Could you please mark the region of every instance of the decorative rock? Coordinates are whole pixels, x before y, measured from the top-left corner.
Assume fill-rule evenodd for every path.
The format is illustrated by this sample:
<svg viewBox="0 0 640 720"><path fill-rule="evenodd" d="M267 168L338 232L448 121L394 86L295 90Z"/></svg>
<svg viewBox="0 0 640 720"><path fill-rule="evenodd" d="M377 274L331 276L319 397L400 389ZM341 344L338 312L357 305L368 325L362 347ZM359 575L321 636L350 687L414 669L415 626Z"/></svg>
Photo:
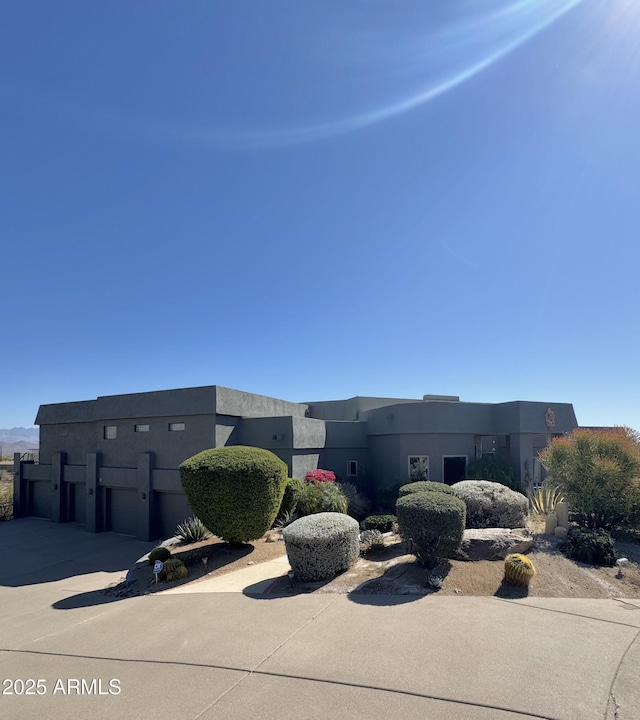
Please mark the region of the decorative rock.
<svg viewBox="0 0 640 720"><path fill-rule="evenodd" d="M514 553L525 553L530 549L533 543L533 537L530 531L525 528L512 529L504 528L487 528L483 529L466 529L463 534L463 539L455 555L455 559L468 561L505 559L507 555Z"/></svg>
<svg viewBox="0 0 640 720"><path fill-rule="evenodd" d="M545 528L545 535L553 535L558 524L558 520L557 515L553 514L546 515Z"/></svg>
<svg viewBox="0 0 640 720"><path fill-rule="evenodd" d="M568 530L567 528L562 526L557 526L554 533L556 537L562 540L566 538L567 536Z"/></svg>
<svg viewBox="0 0 640 720"><path fill-rule="evenodd" d="M568 507L566 502L558 502L555 509L559 527L568 528L569 524L568 517Z"/></svg>

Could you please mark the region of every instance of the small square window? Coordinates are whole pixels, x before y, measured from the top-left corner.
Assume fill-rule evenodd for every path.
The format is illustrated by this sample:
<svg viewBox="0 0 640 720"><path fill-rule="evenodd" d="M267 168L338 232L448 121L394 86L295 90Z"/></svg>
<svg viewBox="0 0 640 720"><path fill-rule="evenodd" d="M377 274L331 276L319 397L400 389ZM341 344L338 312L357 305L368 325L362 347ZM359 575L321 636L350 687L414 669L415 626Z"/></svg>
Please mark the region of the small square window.
<svg viewBox="0 0 640 720"><path fill-rule="evenodd" d="M409 478L411 482L427 480L429 479L429 456L423 455L410 455L408 458L408 464Z"/></svg>
<svg viewBox="0 0 640 720"><path fill-rule="evenodd" d="M149 425L147 424L136 424L134 427L134 431L137 432L149 432Z"/></svg>
<svg viewBox="0 0 640 720"><path fill-rule="evenodd" d="M112 440L117 438L117 426L113 425L104 426L104 436L103 434L104 439Z"/></svg>
<svg viewBox="0 0 640 720"><path fill-rule="evenodd" d="M357 477L358 473L358 461L352 460L347 461L347 477Z"/></svg>
<svg viewBox="0 0 640 720"><path fill-rule="evenodd" d="M169 423L169 431L175 432L176 431L184 431L185 429L185 423L183 422L176 422L174 423Z"/></svg>

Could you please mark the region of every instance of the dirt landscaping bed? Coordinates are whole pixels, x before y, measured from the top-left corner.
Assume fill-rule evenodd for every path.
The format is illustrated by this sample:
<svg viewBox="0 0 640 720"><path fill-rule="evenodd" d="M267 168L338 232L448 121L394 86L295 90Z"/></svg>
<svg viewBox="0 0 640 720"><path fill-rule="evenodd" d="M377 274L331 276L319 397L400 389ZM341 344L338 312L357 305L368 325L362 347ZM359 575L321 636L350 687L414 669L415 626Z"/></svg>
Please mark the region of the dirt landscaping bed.
<svg viewBox="0 0 640 720"><path fill-rule="evenodd" d="M387 537L385 548L365 557L360 557L352 568L329 581L306 583L292 581L288 576L275 579L266 592L275 595L287 595L307 593L426 595L436 592L441 595L520 597L621 598L640 599L640 542L616 542L617 550L631 561L619 578L617 568L594 567L567 559L558 550L558 540L551 536L545 536L534 527L535 542L528 554L538 572L527 590L503 584L503 562L486 560L473 562L449 560L430 572L417 563L398 536ZM145 562L138 563L127 579L108 589L108 593L124 597L156 592L181 584L196 582L238 570L285 555L284 543L277 533L272 532L249 545L232 546L216 538L191 545L170 545L173 556L182 559L189 571L188 578L177 583L155 582L152 568Z"/></svg>

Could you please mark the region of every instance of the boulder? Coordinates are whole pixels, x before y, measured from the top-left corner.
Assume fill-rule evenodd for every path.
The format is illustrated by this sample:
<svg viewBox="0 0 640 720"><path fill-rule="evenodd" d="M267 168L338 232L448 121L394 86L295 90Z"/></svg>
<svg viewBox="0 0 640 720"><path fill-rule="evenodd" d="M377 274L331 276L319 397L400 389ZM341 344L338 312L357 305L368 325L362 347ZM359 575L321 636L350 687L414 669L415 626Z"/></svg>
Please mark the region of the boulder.
<svg viewBox="0 0 640 720"><path fill-rule="evenodd" d="M513 553L525 553L530 549L534 541L532 533L525 528L510 529L506 528L486 528L482 529L466 529L463 534L463 539L453 559L469 561L484 560L500 560Z"/></svg>

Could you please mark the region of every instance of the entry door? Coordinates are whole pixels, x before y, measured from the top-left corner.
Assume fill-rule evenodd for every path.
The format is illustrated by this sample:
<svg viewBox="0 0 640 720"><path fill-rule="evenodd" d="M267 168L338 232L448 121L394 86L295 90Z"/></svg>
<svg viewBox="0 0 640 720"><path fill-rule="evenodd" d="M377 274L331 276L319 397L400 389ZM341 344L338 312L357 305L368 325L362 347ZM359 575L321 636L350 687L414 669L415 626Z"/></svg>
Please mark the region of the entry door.
<svg viewBox="0 0 640 720"><path fill-rule="evenodd" d="M450 485L465 479L466 474L467 456L443 456L443 480L445 484Z"/></svg>

